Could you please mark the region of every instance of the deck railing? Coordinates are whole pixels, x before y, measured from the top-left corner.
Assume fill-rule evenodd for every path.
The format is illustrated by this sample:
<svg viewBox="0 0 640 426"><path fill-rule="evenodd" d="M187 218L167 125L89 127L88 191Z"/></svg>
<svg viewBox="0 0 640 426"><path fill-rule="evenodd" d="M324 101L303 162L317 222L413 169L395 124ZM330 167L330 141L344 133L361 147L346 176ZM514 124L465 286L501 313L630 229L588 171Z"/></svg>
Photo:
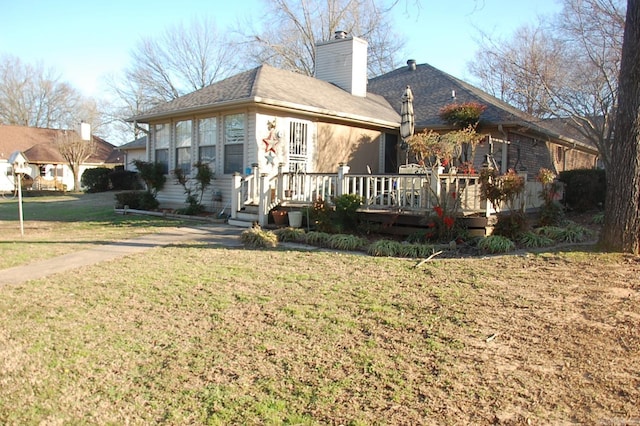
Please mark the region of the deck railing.
<svg viewBox="0 0 640 426"><path fill-rule="evenodd" d="M334 197L346 194L359 195L363 201L362 210L369 211L377 210L412 213L426 213L432 211L434 206L440 205L444 202L455 205L460 213L464 215L481 213L488 216L496 212L486 201L481 201L479 176L474 174L440 173L429 170L423 173L373 174L350 174L348 166L340 165L337 173L294 173L284 172L281 165L277 174L271 177L259 173L257 165L253 166L252 173L244 177L238 174L234 176L231 216L235 219L237 212L249 205L258 207L259 224L266 225L269 210L278 204L299 205L309 205L319 199L331 201ZM527 188L524 195L521 199L529 206L537 207L537 189L534 182L527 182Z"/></svg>

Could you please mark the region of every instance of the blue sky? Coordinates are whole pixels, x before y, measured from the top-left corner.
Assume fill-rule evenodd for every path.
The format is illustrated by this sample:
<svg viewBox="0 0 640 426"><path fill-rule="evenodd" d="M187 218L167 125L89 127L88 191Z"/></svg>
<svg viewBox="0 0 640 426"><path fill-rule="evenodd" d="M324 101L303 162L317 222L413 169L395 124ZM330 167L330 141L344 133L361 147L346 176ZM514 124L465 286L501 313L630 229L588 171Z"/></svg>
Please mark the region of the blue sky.
<svg viewBox="0 0 640 426"><path fill-rule="evenodd" d="M87 95L100 95L103 88L102 80L106 74L119 72L128 64L130 51L141 37L157 35L170 25L190 21L193 17L207 15L212 17L221 29L234 24L237 20L256 16L263 11L263 0L237 0L233 1L193 0L172 1L146 0L0 0L0 54L16 55L28 63L42 62L45 66L55 68L65 80ZM535 21L537 16L557 13L561 7L556 0L459 0L455 1L421 0L422 5L416 17L415 0L402 0L393 15L399 32L408 38L403 57L414 59L419 63L428 63L453 75L468 80L467 62L471 60L477 48L478 27L495 36L507 36L518 26ZM407 16L407 9L415 16Z"/></svg>

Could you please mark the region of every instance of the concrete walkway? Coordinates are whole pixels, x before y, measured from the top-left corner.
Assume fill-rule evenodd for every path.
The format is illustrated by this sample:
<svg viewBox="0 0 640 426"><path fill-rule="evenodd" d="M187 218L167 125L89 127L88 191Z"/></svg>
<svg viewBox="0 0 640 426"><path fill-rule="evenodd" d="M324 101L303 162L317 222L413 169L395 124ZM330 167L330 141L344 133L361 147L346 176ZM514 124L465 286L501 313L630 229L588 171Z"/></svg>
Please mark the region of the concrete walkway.
<svg viewBox="0 0 640 426"><path fill-rule="evenodd" d="M241 247L240 235L243 229L223 224L217 224L194 227L176 227L162 232L146 235L133 239L113 242L108 244L96 245L88 249L28 264L2 270L0 277L0 286L7 284L17 284L78 268L96 264L100 262L110 260L145 251L150 248L191 241L197 241L230 247Z"/></svg>

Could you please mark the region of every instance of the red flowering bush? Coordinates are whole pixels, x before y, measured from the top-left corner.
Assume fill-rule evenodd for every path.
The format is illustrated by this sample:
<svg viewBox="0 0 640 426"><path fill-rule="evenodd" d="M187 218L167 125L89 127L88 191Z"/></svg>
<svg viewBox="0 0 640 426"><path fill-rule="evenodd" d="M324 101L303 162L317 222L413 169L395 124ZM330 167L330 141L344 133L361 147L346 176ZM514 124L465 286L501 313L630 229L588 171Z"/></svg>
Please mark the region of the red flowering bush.
<svg viewBox="0 0 640 426"><path fill-rule="evenodd" d="M457 229L455 215L457 211L458 203L457 192L452 192L448 195L444 196L440 203L433 207L433 213L428 216L427 226L429 229L425 235L426 239L444 242L448 242L454 239L459 229Z"/></svg>
<svg viewBox="0 0 640 426"><path fill-rule="evenodd" d="M465 103L455 103L447 105L441 108L439 112L439 117L447 123L462 129L464 128L471 127L475 128L479 122L481 113L488 107L477 102L467 102Z"/></svg>

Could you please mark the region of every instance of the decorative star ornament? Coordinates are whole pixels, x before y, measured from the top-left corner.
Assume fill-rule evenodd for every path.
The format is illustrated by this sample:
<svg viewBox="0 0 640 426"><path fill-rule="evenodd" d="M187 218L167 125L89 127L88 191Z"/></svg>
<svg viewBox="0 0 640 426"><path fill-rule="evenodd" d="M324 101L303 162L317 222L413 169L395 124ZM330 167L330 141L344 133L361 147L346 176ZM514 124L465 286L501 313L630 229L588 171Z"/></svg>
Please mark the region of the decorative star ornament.
<svg viewBox="0 0 640 426"><path fill-rule="evenodd" d="M268 153L265 157L267 164L268 165L274 165L274 161L276 157L274 156L273 152L268 152Z"/></svg>

